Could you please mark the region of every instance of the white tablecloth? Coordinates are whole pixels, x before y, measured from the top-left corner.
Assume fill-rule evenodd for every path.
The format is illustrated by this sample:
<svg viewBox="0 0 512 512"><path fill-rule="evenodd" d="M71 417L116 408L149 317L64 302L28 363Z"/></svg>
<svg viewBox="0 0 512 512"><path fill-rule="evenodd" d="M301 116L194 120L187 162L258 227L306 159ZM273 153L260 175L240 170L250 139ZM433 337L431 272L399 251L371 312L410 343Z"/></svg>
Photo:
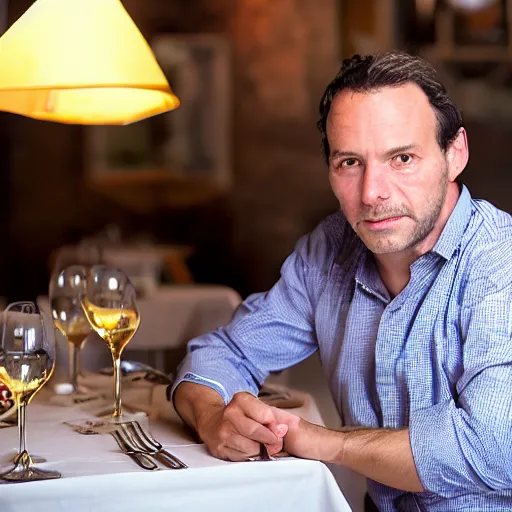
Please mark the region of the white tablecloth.
<svg viewBox="0 0 512 512"><path fill-rule="evenodd" d="M62 480L0 485L0 512L48 511L57 512L147 511L214 512L243 511L316 512L349 512L350 508L328 468L320 462L290 458L269 462L254 462L234 463L218 460L209 455L204 445L196 445L177 418L166 423L153 423L151 428L154 435L191 468L184 470L144 471L119 450L113 438L108 435L83 436L74 432L61 421L83 418L84 412L50 405L43 401L44 394L39 401L28 406L28 451L46 458L49 462L39 466L59 470L63 476ZM0 429L0 463L6 463L14 453L17 442L17 428ZM291 410L298 413L305 411Z"/></svg>

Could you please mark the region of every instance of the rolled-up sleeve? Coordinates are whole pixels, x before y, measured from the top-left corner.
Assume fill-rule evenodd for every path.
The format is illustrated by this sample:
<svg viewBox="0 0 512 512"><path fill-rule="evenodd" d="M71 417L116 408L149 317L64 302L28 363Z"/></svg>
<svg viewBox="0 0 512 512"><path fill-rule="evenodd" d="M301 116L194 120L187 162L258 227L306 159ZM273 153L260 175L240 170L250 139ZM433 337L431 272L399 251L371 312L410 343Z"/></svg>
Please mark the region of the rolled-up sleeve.
<svg viewBox="0 0 512 512"><path fill-rule="evenodd" d="M257 395L259 389L270 372L280 371L305 359L318 348L314 329L314 299L311 290L322 289L323 275L305 261L305 255L311 247L311 241L308 236L298 241L295 251L287 258L281 269L281 278L269 292L251 295L238 308L232 321L224 327L191 340L187 346L187 355L179 368L177 378L170 393L171 397L178 385L184 381L194 382L216 389L227 405L235 393L244 391Z"/></svg>
<svg viewBox="0 0 512 512"><path fill-rule="evenodd" d="M412 449L417 471L425 489L448 498L467 492L512 489L512 288L509 276L499 283L502 287L489 285L488 293L471 301L471 305L462 307L460 317L464 370L456 385L456 397L427 408L411 411L409 429Z"/></svg>

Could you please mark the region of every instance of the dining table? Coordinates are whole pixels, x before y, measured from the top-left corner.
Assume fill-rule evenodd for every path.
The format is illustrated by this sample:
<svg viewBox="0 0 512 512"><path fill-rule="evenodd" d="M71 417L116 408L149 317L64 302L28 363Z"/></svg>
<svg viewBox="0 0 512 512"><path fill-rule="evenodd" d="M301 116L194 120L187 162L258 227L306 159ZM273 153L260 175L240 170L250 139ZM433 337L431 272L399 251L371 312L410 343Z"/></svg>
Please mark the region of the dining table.
<svg viewBox="0 0 512 512"><path fill-rule="evenodd" d="M43 468L60 471L61 479L18 483L0 482L0 512L7 512L65 512L141 511L220 512L238 511L249 512L269 511L290 512L350 512L350 507L332 474L322 462L291 457L285 457L269 461L229 462L212 457L204 444L199 443L168 404L171 412L162 419L149 419L149 427L152 434L164 447L187 465L188 469L169 469L159 465L158 470L148 471L141 468L119 448L112 436L108 434L84 435L76 432L68 423L79 422L91 415L82 408L57 406L51 399L51 387L40 392L27 409L27 445L29 452L44 458L47 462L36 464ZM0 465L8 464L16 452L18 441L17 427L0 428ZM323 423L311 396L307 394L303 406L289 411L316 423Z"/></svg>

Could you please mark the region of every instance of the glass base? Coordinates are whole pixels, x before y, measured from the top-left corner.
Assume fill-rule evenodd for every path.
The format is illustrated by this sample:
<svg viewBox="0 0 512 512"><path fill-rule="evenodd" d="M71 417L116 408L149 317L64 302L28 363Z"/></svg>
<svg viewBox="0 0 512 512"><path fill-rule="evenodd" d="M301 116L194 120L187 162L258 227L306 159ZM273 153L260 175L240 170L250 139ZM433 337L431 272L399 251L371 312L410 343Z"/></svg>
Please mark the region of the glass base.
<svg viewBox="0 0 512 512"><path fill-rule="evenodd" d="M25 451L17 456L15 466L0 474L0 483L15 483L54 479L61 478L62 475L57 471L46 470L38 468L32 465L32 460L28 452Z"/></svg>
<svg viewBox="0 0 512 512"><path fill-rule="evenodd" d="M149 421L148 416L145 412L139 411L141 412L123 412L121 416L117 417L110 416L97 417L93 417L63 422L75 431L81 434L87 435L98 434L107 434L114 430L116 430L119 424L134 421L138 421L144 429L149 430Z"/></svg>
<svg viewBox="0 0 512 512"><path fill-rule="evenodd" d="M21 468L19 470L17 466L8 473L0 474L0 483L17 483L43 480L58 479L62 477L60 473L56 471L45 470L32 466L27 469Z"/></svg>
<svg viewBox="0 0 512 512"><path fill-rule="evenodd" d="M30 455L32 462L37 464L40 463L44 463L48 461L44 458L40 456L36 455ZM20 458L20 454L18 452L17 454L13 456L12 461L13 464L18 464L19 458Z"/></svg>

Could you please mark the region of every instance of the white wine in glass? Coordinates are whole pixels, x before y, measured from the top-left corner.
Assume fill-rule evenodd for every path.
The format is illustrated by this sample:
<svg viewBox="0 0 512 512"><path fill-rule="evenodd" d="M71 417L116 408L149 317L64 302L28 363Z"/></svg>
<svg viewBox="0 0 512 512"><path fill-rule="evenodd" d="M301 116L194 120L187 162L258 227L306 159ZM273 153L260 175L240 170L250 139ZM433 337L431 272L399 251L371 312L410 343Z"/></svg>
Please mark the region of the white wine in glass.
<svg viewBox="0 0 512 512"><path fill-rule="evenodd" d="M19 450L14 462L14 466L0 474L0 479L5 481L18 482L61 478L59 472L39 469L33 465L33 461L26 448L26 408L39 389L48 381L52 374L55 362L55 345L53 336L48 336L44 328L42 317L33 303L27 302L20 302L9 305L2 314L3 327L0 348L0 379L10 390L18 411L19 443Z"/></svg>
<svg viewBox="0 0 512 512"><path fill-rule="evenodd" d="M102 339L106 341L108 346L112 353L120 356L123 350L135 333L139 325L139 315L138 311L134 309L112 308L95 306L86 297L83 301L83 306L90 324Z"/></svg>
<svg viewBox="0 0 512 512"><path fill-rule="evenodd" d="M82 307L91 326L107 344L111 353L114 371L114 409L110 422L117 423L130 419L123 414L121 402L121 356L125 347L138 329L140 318L136 303L136 293L134 287L126 275L122 271L112 267L101 265L91 267L88 275L86 293L82 300Z"/></svg>
<svg viewBox="0 0 512 512"><path fill-rule="evenodd" d="M70 397L70 405L74 402L75 398L82 398L88 395L88 390L79 386L78 379L80 372L80 353L87 338L92 331L91 327L85 315L81 305L81 300L85 292L87 273L86 267L79 265L72 265L53 274L50 281L49 292L50 304L53 322L55 326L69 342L69 377L73 390Z"/></svg>

